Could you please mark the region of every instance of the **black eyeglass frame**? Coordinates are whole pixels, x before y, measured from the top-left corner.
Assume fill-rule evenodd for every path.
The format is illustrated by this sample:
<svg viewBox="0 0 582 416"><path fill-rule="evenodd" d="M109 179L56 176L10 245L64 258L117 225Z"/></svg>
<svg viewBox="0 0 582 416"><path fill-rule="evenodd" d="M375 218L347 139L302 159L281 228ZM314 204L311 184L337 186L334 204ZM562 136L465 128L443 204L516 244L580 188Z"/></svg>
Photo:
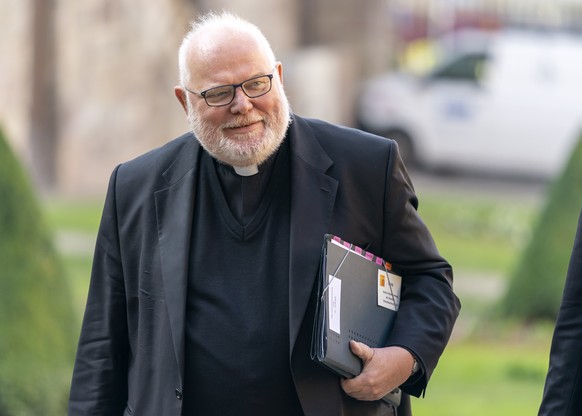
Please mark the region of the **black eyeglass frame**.
<svg viewBox="0 0 582 416"><path fill-rule="evenodd" d="M248 79L240 83L236 84L227 84L214 87L208 89L200 92L193 91L185 86L183 86L184 89L191 93L199 96L205 100L206 104L210 107L220 107L228 105L232 103L236 95L236 89L240 87L243 93L249 98L257 98L267 94L271 91L272 87L272 80L275 74L271 73L269 74L259 75ZM206 94L211 91L217 89L224 88L227 87L233 87L232 91L233 91L230 101L226 103L217 105L209 103L206 98ZM243 86L245 84L256 79L262 78L266 76L269 80L269 88L264 92L258 95L250 96L245 90ZM274 67L273 73L275 69Z"/></svg>

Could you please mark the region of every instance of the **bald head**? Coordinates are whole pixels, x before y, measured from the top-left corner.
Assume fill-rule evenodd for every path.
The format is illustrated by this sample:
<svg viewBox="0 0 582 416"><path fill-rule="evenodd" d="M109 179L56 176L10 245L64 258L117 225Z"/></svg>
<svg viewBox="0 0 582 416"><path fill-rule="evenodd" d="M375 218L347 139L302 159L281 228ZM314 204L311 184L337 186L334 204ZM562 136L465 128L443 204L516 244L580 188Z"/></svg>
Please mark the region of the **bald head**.
<svg viewBox="0 0 582 416"><path fill-rule="evenodd" d="M193 72L202 67L210 70L223 54L229 53L234 45L249 48L255 48L271 66L275 65L276 59L269 42L257 26L232 14L224 12L220 14L211 13L205 14L191 24L189 31L184 38L179 50L179 61L180 83L184 86L192 80Z"/></svg>

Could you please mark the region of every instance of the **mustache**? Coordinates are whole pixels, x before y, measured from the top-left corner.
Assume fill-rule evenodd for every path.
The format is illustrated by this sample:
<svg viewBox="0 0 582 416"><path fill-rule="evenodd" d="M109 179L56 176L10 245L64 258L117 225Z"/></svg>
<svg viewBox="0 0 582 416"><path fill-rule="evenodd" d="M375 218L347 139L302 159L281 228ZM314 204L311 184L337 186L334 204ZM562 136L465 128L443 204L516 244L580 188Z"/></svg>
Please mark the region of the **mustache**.
<svg viewBox="0 0 582 416"><path fill-rule="evenodd" d="M266 120L262 117L248 118L244 117L240 117L225 123L221 124L221 128L223 129L236 128L247 126L256 123L260 122L264 122Z"/></svg>

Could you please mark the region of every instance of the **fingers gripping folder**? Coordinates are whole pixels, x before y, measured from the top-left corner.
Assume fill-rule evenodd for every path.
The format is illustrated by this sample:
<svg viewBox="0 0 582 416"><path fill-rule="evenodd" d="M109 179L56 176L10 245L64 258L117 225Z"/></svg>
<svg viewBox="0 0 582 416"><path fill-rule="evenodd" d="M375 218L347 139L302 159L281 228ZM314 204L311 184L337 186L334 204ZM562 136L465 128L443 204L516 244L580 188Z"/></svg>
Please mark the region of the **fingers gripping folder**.
<svg viewBox="0 0 582 416"><path fill-rule="evenodd" d="M379 257L343 240L338 237L327 234L324 240L318 286L318 294L311 346L311 358L325 367L342 377L351 378L362 372L362 361L350 351L349 343L351 339L364 343L373 348L384 347L395 320L400 300L401 276L393 272L391 265ZM381 399L396 407L400 404L401 389L395 389Z"/></svg>

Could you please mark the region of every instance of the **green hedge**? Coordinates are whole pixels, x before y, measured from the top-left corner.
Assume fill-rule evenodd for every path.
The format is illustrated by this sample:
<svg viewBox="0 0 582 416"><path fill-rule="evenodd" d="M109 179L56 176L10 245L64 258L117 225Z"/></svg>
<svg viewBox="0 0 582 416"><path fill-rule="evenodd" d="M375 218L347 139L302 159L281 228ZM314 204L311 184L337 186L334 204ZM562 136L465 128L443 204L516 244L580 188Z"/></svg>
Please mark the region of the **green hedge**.
<svg viewBox="0 0 582 416"><path fill-rule="evenodd" d="M64 415L75 345L74 337L76 325L71 298L63 270L28 178L12 152L0 129L0 416L51 415Z"/></svg>
<svg viewBox="0 0 582 416"><path fill-rule="evenodd" d="M504 316L513 316L528 321L545 319L554 320L557 315L561 299L578 219L582 205L582 138L581 136L568 163L560 177L550 186L545 205L534 228L530 243L526 248L512 277L506 294L501 303L501 311ZM551 138L546 145L551 146Z"/></svg>

